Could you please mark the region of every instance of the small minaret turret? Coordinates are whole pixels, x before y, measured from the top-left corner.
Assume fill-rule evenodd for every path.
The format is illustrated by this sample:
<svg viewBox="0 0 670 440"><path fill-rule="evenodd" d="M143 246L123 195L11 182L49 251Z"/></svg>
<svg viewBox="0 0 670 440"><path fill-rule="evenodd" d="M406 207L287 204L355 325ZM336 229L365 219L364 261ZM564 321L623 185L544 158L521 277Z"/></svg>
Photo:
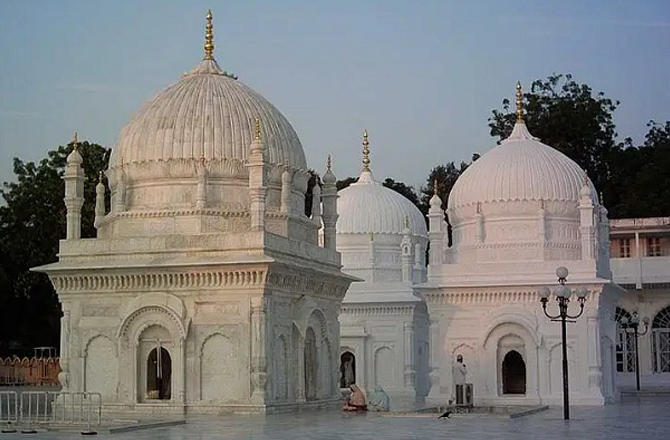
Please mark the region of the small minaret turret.
<svg viewBox="0 0 670 440"><path fill-rule="evenodd" d="M434 194L430 200L429 216L429 237L430 243L428 272L429 277L435 276L439 271L440 266L443 262L444 242L444 231L441 229L444 222L444 213L441 207L442 201L438 195L438 184L436 179L434 185Z"/></svg>
<svg viewBox="0 0 670 440"><path fill-rule="evenodd" d="M402 281L411 284L413 281L412 271L413 257L412 232L410 228L409 218L406 215L403 233L403 237L400 244L401 253L402 275Z"/></svg>
<svg viewBox="0 0 670 440"><path fill-rule="evenodd" d="M321 188L318 181L319 180L317 176L316 182L312 190L312 220L317 226L321 227L321 217L322 213L321 200Z"/></svg>
<svg viewBox="0 0 670 440"><path fill-rule="evenodd" d="M196 201L196 209L204 209L206 205L207 197L207 172L205 159L204 155L202 155L196 166L196 172L198 180L197 184Z"/></svg>
<svg viewBox="0 0 670 440"><path fill-rule="evenodd" d="M322 195L321 195L323 211L322 215L324 244L324 248L336 250L336 223L338 218L337 209L337 197L336 178L331 169L331 158L329 154L327 162L327 170L322 179L323 183Z"/></svg>
<svg viewBox="0 0 670 440"><path fill-rule="evenodd" d="M103 182L103 171L99 171L99 181L96 187L95 215L94 222L94 227L98 230L102 220L105 215L105 186Z"/></svg>
<svg viewBox="0 0 670 440"><path fill-rule="evenodd" d="M290 168L287 163L284 167L281 179L282 184L281 189L281 202L280 208L281 212L288 213L290 214L291 196L292 174Z"/></svg>
<svg viewBox="0 0 670 440"><path fill-rule="evenodd" d="M248 161L249 175L249 188L250 208L251 230L256 231L264 231L265 221L266 176L265 149L261 136L261 120L256 117L254 125L254 138L250 147L250 156Z"/></svg>
<svg viewBox="0 0 670 440"><path fill-rule="evenodd" d="M595 226L594 222L595 214L595 209L591 195L591 190L587 174L585 172L584 179L584 184L580 192L579 213L580 211L580 226L582 254L582 260L591 260L595 258Z"/></svg>
<svg viewBox="0 0 670 440"><path fill-rule="evenodd" d="M72 143L73 149L66 159L67 163L64 176L65 188L65 195L64 200L66 207L66 239L77 239L81 238L81 210L84 199L84 170L82 166L83 159L78 150L78 142L76 131Z"/></svg>
<svg viewBox="0 0 670 440"><path fill-rule="evenodd" d="M477 202L476 209L476 239L477 243L484 243L484 218L482 214L481 202Z"/></svg>

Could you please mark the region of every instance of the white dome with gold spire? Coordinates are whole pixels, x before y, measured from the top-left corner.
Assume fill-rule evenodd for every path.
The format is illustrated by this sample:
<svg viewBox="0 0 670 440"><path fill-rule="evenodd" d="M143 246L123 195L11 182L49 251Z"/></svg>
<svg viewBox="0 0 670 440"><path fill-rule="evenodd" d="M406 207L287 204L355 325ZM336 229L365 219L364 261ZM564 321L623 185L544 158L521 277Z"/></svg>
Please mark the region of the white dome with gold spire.
<svg viewBox="0 0 670 440"><path fill-rule="evenodd" d="M368 132L363 134L363 169L357 182L338 192L338 215L337 230L338 234L403 234L405 228L408 221L413 235L427 236L427 230L424 216L414 204L404 196L376 181L370 168Z"/></svg>
<svg viewBox="0 0 670 440"><path fill-rule="evenodd" d="M448 200L449 219L453 225L469 221L484 204L501 204L519 202L532 202L545 204L553 202L572 202L576 205L579 201L586 181L593 203L598 203L595 189L582 168L571 159L553 147L544 144L531 135L520 113L518 113L516 123L510 136L476 161L460 176L450 192ZM519 84L517 94L521 93Z"/></svg>
<svg viewBox="0 0 670 440"><path fill-rule="evenodd" d="M253 139L253 119L258 118L262 121L267 162L277 164L286 164L299 168L307 168L305 155L297 135L288 120L267 100L250 88L238 81L236 77L220 68L213 55L214 46L210 11L208 17L204 59L192 70L184 75L178 82L168 87L147 103L121 131L110 165L114 167L122 164L181 159L233 159L244 161L248 159L250 143Z"/></svg>

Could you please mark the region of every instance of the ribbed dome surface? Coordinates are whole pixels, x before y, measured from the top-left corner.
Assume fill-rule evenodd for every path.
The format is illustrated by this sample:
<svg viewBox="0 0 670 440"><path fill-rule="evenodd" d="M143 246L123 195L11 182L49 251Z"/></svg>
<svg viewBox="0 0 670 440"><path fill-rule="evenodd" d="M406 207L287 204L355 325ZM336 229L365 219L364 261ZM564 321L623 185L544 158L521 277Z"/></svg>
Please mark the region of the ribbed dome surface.
<svg viewBox="0 0 670 440"><path fill-rule="evenodd" d="M370 234L402 234L405 228L405 218L409 220L411 230L414 235L427 236L427 231L424 217L417 207L405 197L375 181L371 172L364 171L357 182L338 192L338 209L337 234L353 233Z"/></svg>
<svg viewBox="0 0 670 440"><path fill-rule="evenodd" d="M580 189L584 186L585 172L575 162L557 150L540 142L529 133L524 123L517 123L510 137L477 160L461 175L453 187L448 200L448 208L453 209L478 203L526 200L535 200L580 201ZM597 194L589 181L592 199Z"/></svg>
<svg viewBox="0 0 670 440"><path fill-rule="evenodd" d="M254 118L260 118L263 138L266 148L267 159L270 163L281 164L287 163L294 167L307 169L306 160L299 138L286 118L268 101L250 88L224 73L213 59L203 61L193 70L149 101L121 131L112 159L112 167L124 163L174 159L225 158L247 160L249 147L254 135Z"/></svg>

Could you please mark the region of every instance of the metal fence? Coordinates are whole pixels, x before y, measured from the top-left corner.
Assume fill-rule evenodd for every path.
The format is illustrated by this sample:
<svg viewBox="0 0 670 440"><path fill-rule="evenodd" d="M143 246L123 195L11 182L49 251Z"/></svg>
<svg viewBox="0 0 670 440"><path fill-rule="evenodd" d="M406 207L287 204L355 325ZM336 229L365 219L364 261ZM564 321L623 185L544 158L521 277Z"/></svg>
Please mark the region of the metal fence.
<svg viewBox="0 0 670 440"><path fill-rule="evenodd" d="M35 427L68 426L82 427L82 433L95 433L101 424L101 417L102 397L100 393L92 392L71 392L27 391L19 392L13 391L0 391L0 425L7 426L6 432L12 432L12 425L21 427L22 432L35 432Z"/></svg>

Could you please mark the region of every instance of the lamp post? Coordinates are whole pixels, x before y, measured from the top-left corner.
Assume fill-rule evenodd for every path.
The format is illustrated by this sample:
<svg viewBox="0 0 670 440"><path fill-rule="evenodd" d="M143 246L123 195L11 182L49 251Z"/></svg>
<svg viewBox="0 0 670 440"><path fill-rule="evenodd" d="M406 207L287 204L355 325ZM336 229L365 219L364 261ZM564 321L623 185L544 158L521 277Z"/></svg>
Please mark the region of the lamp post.
<svg viewBox="0 0 670 440"><path fill-rule="evenodd" d="M568 269L561 266L556 270L559 286L555 291L556 299L558 303L559 311L558 315L550 315L547 311L547 305L551 292L549 288L545 286L540 289L540 299L544 313L549 318L553 321L560 321L562 333L562 362L564 419L569 421L569 391L568 370L566 322L573 322L583 314L587 291L585 287L581 287L576 290L577 300L579 301L580 309L579 313L575 315L568 314L568 307L573 291L565 285L568 274Z"/></svg>
<svg viewBox="0 0 670 440"><path fill-rule="evenodd" d="M640 319L637 312L633 312L630 320L626 317L621 318L620 323L627 332L630 327L633 331L634 335L635 367L636 377L636 385L637 391L640 391L640 383L639 362L638 341L638 337L646 335L649 329L649 318L645 317L643 321L645 328L643 332L639 332Z"/></svg>

